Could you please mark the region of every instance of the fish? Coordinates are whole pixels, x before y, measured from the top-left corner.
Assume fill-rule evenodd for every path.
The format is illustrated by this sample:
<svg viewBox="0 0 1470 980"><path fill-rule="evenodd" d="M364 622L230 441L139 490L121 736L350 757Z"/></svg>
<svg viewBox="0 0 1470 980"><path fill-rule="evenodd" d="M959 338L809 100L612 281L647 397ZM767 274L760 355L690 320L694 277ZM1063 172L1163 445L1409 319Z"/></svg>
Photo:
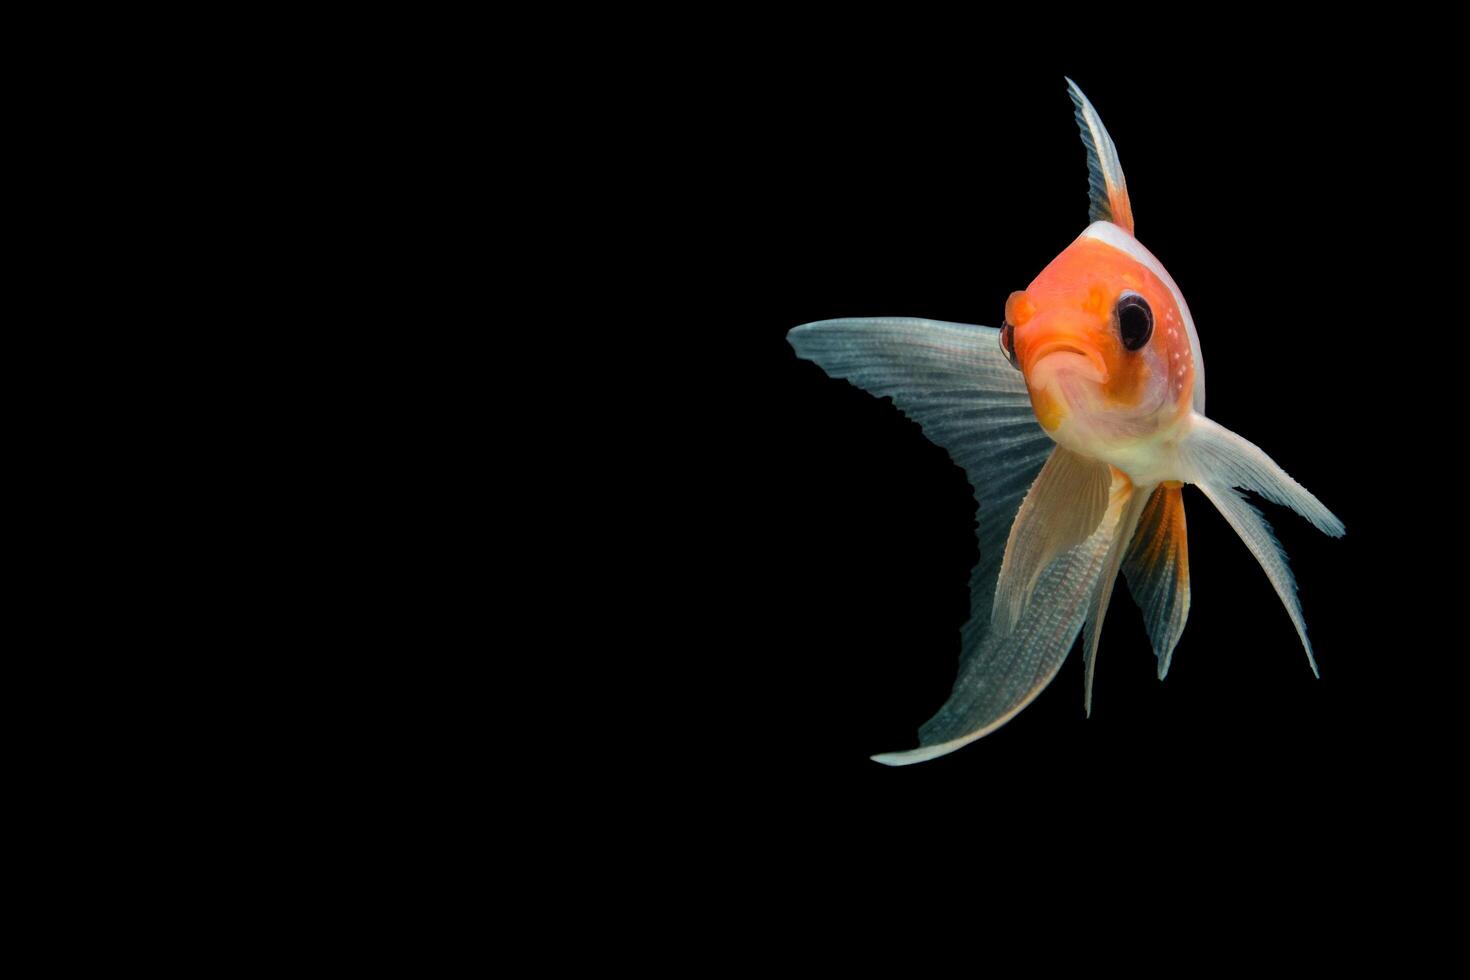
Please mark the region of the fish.
<svg viewBox="0 0 1470 980"><path fill-rule="evenodd" d="M1314 676L1320 676L1286 556L1264 516L1242 491L1291 509L1332 538L1344 535L1344 524L1257 446L1205 415L1205 370L1196 326L1177 283L1135 235L1132 208L1117 150L1094 106L1069 77L1067 87L1086 152L1090 224L1027 285L1007 297L1000 328L902 317L828 319L795 327L786 335L797 356L877 397L888 398L965 471L977 501L978 561L970 575L970 617L961 630L961 657L950 697L919 730L919 748L872 755L875 762L897 767L938 758L996 731L1032 702L1056 675L1080 634L1083 640L1085 716L1091 717L1093 680L1101 630L1120 573L1142 614L1160 679L1166 676L1189 614L1190 578L1183 488L1194 487L1216 508L1259 563L1289 615Z"/></svg>

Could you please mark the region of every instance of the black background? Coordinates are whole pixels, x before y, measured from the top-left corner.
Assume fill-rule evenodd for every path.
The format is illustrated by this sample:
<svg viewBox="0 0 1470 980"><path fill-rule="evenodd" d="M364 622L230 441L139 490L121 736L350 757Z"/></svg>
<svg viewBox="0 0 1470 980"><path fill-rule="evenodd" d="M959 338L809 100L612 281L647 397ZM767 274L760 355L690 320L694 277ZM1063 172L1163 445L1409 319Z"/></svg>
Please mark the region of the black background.
<svg viewBox="0 0 1470 980"><path fill-rule="evenodd" d="M1444 125L1427 103L1437 83L1342 55L1304 59L1299 51L1257 49L1222 66L1095 56L1006 67L927 52L775 59L700 85L659 172L674 196L673 240L658 274L675 306L660 364L697 400L654 425L655 441L686 477L668 507L686 556L676 564L675 665L658 690L684 779L757 824L782 828L810 817L813 836L903 834L943 812L981 840L1059 821L1118 821L1164 843L1181 834L1252 834L1287 842L1366 834L1436 818L1447 777L1446 716L1436 705L1449 648L1436 561L1437 479L1413 474L1435 451L1441 385L1426 381L1422 347L1427 268L1439 255L1443 179L1430 137ZM1346 522L1347 536L1332 541L1290 512L1258 501L1289 555L1322 676L1314 679L1287 615L1257 563L1198 491L1186 490L1193 606L1169 676L1161 684L1136 605L1120 582L1103 631L1091 719L1084 718L1081 656L1075 650L1043 695L993 735L934 762L893 770L868 756L917 745L915 730L948 696L967 610L975 505L963 473L894 408L794 357L784 335L797 324L838 316L907 315L997 325L1008 292L1022 288L1087 226L1087 169L1063 74L1087 92L1114 138L1130 188L1138 238L1168 267L1192 308L1208 373L1208 415L1261 447Z"/></svg>

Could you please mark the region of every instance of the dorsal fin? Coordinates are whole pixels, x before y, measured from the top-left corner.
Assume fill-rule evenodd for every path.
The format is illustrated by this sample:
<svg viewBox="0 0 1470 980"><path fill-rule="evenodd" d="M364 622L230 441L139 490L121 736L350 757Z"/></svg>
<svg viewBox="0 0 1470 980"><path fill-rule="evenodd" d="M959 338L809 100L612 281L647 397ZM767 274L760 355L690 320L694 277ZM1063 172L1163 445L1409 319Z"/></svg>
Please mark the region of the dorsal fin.
<svg viewBox="0 0 1470 980"><path fill-rule="evenodd" d="M1115 146L1095 109L1077 85L1068 77L1069 93L1075 107L1075 115L1087 153L1090 198L1089 221L1107 220L1133 234L1134 224L1126 184Z"/></svg>

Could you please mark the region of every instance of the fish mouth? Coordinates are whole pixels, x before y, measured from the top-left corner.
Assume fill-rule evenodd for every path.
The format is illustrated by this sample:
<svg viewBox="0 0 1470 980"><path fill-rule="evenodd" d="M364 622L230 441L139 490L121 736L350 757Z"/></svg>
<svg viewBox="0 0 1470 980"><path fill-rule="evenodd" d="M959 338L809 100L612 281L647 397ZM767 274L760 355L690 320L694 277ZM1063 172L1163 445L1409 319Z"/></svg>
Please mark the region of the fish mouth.
<svg viewBox="0 0 1470 980"><path fill-rule="evenodd" d="M1107 380L1108 372L1100 354L1067 341L1053 341L1042 345L1033 352L1031 359L1033 373L1050 375L1058 370L1080 375L1100 384ZM1038 377L1034 380L1039 383L1044 379ZM1057 355L1068 355L1063 358Z"/></svg>

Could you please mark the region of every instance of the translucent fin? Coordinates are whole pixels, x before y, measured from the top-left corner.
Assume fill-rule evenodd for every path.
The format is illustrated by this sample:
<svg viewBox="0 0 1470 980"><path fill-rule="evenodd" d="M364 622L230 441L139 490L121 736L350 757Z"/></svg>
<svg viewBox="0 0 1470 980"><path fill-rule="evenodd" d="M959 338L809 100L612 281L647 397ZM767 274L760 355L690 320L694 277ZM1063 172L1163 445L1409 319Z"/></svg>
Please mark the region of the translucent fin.
<svg viewBox="0 0 1470 980"><path fill-rule="evenodd" d="M1075 116L1087 154L1090 200L1089 221L1103 220L1112 222L1132 234L1135 228L1126 184L1115 146L1095 109L1074 81L1068 78L1069 93L1075 107Z"/></svg>
<svg viewBox="0 0 1470 980"><path fill-rule="evenodd" d="M1089 607L1116 535L1123 502L1121 496L1109 507L1099 527L1087 540L1062 554L1046 568L1036 586L1035 594L1012 631L989 630L973 648L967 648L952 695L938 713L920 729L921 748L873 756L874 760L889 765L907 765L945 755L996 730L1029 704L1056 675L1088 614Z"/></svg>
<svg viewBox="0 0 1470 980"><path fill-rule="evenodd" d="M1158 662L1158 676L1162 680L1168 672L1173 652L1186 623L1190 601L1186 522L1181 487L1162 485L1153 490L1141 515L1123 566L1129 589L1143 614L1145 626Z"/></svg>
<svg viewBox="0 0 1470 980"><path fill-rule="evenodd" d="M1285 555L1265 519L1240 493L1227 487L1215 487L1202 483L1198 486L1214 504L1260 563L1284 605L1299 635L1314 675L1320 676L1307 635L1304 621L1297 596L1294 578L1287 564Z"/></svg>
<svg viewBox="0 0 1470 980"><path fill-rule="evenodd" d="M1121 501L1122 510L1114 536L1096 585L1084 631L1085 680L1084 705L1086 715L1090 717L1094 673L1097 649L1103 624L1121 563L1130 543L1148 495L1134 490L1132 484L1120 471L1114 474L1110 495L1113 502Z"/></svg>
<svg viewBox="0 0 1470 980"><path fill-rule="evenodd" d="M1257 492L1270 501L1291 508L1329 536L1339 537L1344 534L1344 525L1313 495L1282 470L1267 454L1245 439L1202 415L1195 413L1189 434L1180 445L1181 458L1191 475L1189 482L1225 487L1239 487Z"/></svg>
<svg viewBox="0 0 1470 980"><path fill-rule="evenodd" d="M992 618L995 629L1005 631L1015 627L1043 571L1055 557L1086 540L1096 530L1108 507L1112 476L1109 466L1056 446L1021 505L1009 532L996 588Z"/></svg>
<svg viewBox="0 0 1470 980"><path fill-rule="evenodd" d="M995 328L908 318L822 320L795 328L787 337L799 356L816 363L831 376L844 379L878 397L891 397L897 408L920 424L927 438L943 448L966 473L979 503L976 532L980 559L971 574L971 617L962 632L962 651L973 650L988 627L1006 537L1023 498L1055 445L1036 421L1022 375L1005 360Z"/></svg>

